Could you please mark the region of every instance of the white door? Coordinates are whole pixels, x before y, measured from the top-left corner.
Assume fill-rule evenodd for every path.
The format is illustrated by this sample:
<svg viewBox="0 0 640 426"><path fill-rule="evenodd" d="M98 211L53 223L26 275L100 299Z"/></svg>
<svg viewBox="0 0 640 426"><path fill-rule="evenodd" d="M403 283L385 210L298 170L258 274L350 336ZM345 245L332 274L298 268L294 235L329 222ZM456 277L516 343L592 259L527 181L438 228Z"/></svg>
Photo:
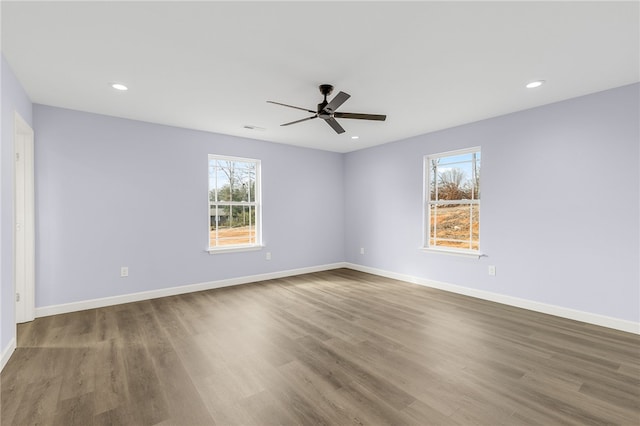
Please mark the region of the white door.
<svg viewBox="0 0 640 426"><path fill-rule="evenodd" d="M17 324L33 320L35 316L35 231L34 208L34 133L27 123L16 113L14 131L14 147L15 157L14 176L15 190L14 195L15 208L14 249L14 266L16 309L15 313Z"/></svg>

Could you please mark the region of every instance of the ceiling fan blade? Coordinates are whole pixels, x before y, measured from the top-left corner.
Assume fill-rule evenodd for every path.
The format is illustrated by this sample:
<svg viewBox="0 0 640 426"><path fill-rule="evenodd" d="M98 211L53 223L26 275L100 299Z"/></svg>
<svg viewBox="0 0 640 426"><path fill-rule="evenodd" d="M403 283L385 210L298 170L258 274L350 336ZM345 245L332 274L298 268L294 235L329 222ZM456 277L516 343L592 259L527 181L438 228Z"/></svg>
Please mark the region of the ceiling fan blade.
<svg viewBox="0 0 640 426"><path fill-rule="evenodd" d="M267 101L267 103L270 103L287 107L296 109L301 110L312 113L316 113L316 111L307 109L305 108L289 105L286 104L273 101Z"/></svg>
<svg viewBox="0 0 640 426"><path fill-rule="evenodd" d="M317 113L316 115L302 119L291 122L285 123L286 124L281 124L281 126L287 126L305 121L312 119L317 118Z"/></svg>
<svg viewBox="0 0 640 426"><path fill-rule="evenodd" d="M323 109L329 113L332 113L339 107L348 99L350 98L350 95L344 92L339 92Z"/></svg>
<svg viewBox="0 0 640 426"><path fill-rule="evenodd" d="M357 113L339 112L335 112L334 117L339 118L358 119L367 120L386 121L386 115L372 114Z"/></svg>
<svg viewBox="0 0 640 426"><path fill-rule="evenodd" d="M333 118L325 119L325 121L339 134L344 133L345 131L337 121Z"/></svg>

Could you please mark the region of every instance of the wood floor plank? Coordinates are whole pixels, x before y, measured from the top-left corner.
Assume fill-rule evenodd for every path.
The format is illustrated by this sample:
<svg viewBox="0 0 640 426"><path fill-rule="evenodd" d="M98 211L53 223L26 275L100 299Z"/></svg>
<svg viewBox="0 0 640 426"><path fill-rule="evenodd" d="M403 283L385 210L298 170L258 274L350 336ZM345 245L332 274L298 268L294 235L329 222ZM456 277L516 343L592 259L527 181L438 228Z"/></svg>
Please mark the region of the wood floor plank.
<svg viewBox="0 0 640 426"><path fill-rule="evenodd" d="M154 424L167 419L170 417L168 406L163 389L150 355L145 347L140 345L132 344L133 345L123 347L123 355L126 374L127 389L130 400L135 401L134 412L137 421L142 424Z"/></svg>
<svg viewBox="0 0 640 426"><path fill-rule="evenodd" d="M178 424L193 425L211 424L213 420L200 396L196 387L192 381L180 359L174 351L165 351L152 354L153 360L167 407L170 419Z"/></svg>
<svg viewBox="0 0 640 426"><path fill-rule="evenodd" d="M144 424L135 418L134 411L136 409L128 404L125 405L121 405L115 408L96 414L93 421L95 426L110 426L119 425L136 426ZM75 423L67 423L71 425Z"/></svg>
<svg viewBox="0 0 640 426"><path fill-rule="evenodd" d="M285 380L308 401L313 404L314 410L319 411L328 424L361 424L361 422L351 406L346 405L345 402L338 393L337 389L325 378L317 374L310 368L296 361L294 361L277 368Z"/></svg>
<svg viewBox="0 0 640 426"><path fill-rule="evenodd" d="M420 400L416 400L407 407L402 410L407 419L407 424L419 426L424 424L426 418L430 424L439 425L456 425L460 424L450 417Z"/></svg>
<svg viewBox="0 0 640 426"><path fill-rule="evenodd" d="M78 396L67 399L59 400L56 412L54 419L53 424L57 426L76 425L81 425L79 424L90 426L94 424L94 414L95 410L94 406L95 400L93 393L86 393Z"/></svg>
<svg viewBox="0 0 640 426"><path fill-rule="evenodd" d="M82 348L74 348L70 354L70 367L60 375L63 379L60 391L60 399L66 399L76 398L84 394L95 391L95 376L96 356L96 349L93 347L84 347Z"/></svg>
<svg viewBox="0 0 640 426"><path fill-rule="evenodd" d="M94 369L95 379L95 388L94 392L95 400L95 414L99 414L116 409L128 403L129 397L127 386L127 380L122 348L122 344L115 339L108 340L96 343L96 364Z"/></svg>
<svg viewBox="0 0 640 426"><path fill-rule="evenodd" d="M328 345L309 337L301 340L301 343L311 352L319 355L327 360L331 359L335 363L339 365L353 380L372 392L398 410L401 410L413 402L415 398L383 377L377 374L362 364L345 353L334 350Z"/></svg>
<svg viewBox="0 0 640 426"><path fill-rule="evenodd" d="M19 396L20 402L10 423L16 425L47 424L52 424L56 413L62 378L58 377L59 378L51 379L46 378L33 382L26 386L23 394Z"/></svg>
<svg viewBox="0 0 640 426"><path fill-rule="evenodd" d="M338 390L337 393L344 398L345 403L349 407L349 411L353 413L355 418L359 423L373 425L401 425L410 424L409 419L403 411L395 409L389 405L382 399L378 395L374 394L368 389L356 382L351 382L346 386Z"/></svg>
<svg viewBox="0 0 640 426"><path fill-rule="evenodd" d="M18 347L0 375L0 422L4 425L261 425L531 425L640 424L640 336L432 289L346 269L339 269L42 318L18 326Z"/></svg>
<svg viewBox="0 0 640 426"><path fill-rule="evenodd" d="M300 423L295 421L295 417L291 415L291 411L289 407L273 393L269 391L264 391L243 399L239 400L237 404L241 410L247 413L251 420L244 424L254 425L295 425Z"/></svg>

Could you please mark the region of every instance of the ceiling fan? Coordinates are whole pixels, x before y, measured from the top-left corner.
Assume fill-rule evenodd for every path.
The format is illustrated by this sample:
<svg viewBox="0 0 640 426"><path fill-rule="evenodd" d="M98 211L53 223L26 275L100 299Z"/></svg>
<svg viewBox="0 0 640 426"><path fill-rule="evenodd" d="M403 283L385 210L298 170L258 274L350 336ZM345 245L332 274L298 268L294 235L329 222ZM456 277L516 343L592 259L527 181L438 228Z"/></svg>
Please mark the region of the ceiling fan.
<svg viewBox="0 0 640 426"><path fill-rule="evenodd" d="M317 111L272 101L266 102L305 111L314 114L313 116L283 124L280 126L286 126L317 118L323 119L339 134L346 132L335 118L342 118L368 120L385 121L387 115L357 113L337 112L336 109L342 105L346 100L350 98L350 95L341 91L328 103L327 96L331 94L334 87L329 84L323 84L319 86L320 93L324 96L324 100L317 105Z"/></svg>

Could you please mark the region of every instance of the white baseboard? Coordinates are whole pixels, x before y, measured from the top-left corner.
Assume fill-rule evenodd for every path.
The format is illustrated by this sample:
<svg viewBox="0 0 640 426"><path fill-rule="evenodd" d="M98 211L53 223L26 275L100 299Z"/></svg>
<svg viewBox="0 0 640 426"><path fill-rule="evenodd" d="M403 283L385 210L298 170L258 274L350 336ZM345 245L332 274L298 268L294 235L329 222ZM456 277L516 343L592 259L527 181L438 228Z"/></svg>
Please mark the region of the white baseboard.
<svg viewBox="0 0 640 426"><path fill-rule="evenodd" d="M0 372L1 372L9 360L16 348L16 341L15 337L10 340L10 341L6 348L3 349L1 354L0 361Z"/></svg>
<svg viewBox="0 0 640 426"><path fill-rule="evenodd" d="M640 323L606 316L543 303L500 294L437 281L429 280L421 278L378 269L351 263L346 263L345 267L355 270L424 286L495 302L507 305L578 321L636 334L640 334Z"/></svg>
<svg viewBox="0 0 640 426"><path fill-rule="evenodd" d="M337 263L262 274L241 277L174 287L101 298L63 304L38 307L35 310L36 317L41 317L98 308L115 305L146 300L213 289L281 278L309 273L317 272L346 267L346 263Z"/></svg>
<svg viewBox="0 0 640 426"><path fill-rule="evenodd" d="M347 268L376 275L464 295L565 318L636 334L640 334L640 323L572 309L466 287L383 270L346 262L337 263L235 278L154 290L50 306L36 308L36 317L41 317L109 306L212 289L244 284L340 268ZM15 338L12 344L2 354L2 367L8 359L15 348Z"/></svg>

